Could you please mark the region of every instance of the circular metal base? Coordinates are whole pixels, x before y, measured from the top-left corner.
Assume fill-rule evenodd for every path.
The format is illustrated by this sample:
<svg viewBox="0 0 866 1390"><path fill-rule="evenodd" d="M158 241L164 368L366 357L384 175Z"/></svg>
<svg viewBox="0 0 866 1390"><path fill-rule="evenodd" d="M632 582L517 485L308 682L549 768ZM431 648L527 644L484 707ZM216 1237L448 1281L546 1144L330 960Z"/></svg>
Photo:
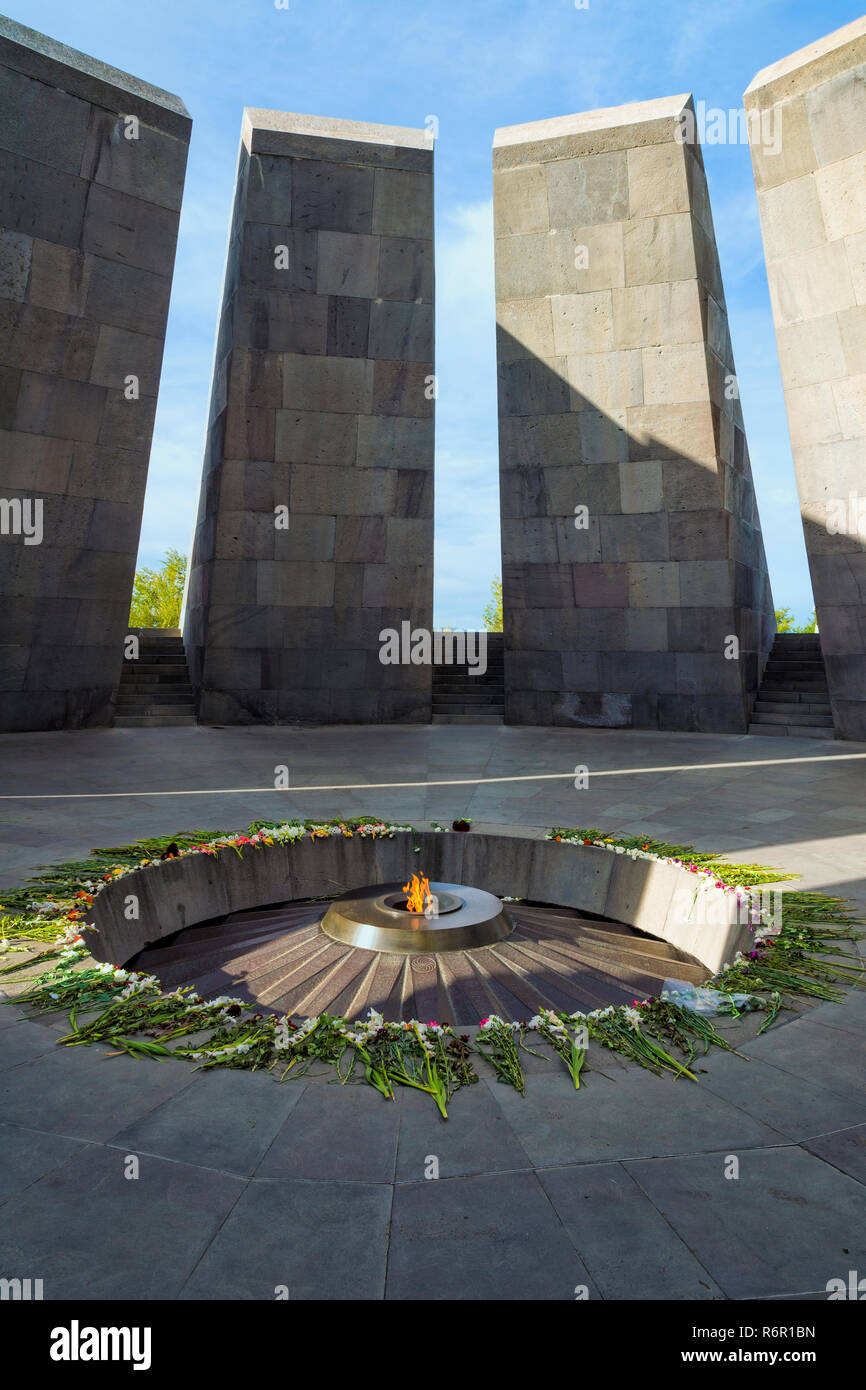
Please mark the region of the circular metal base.
<svg viewBox="0 0 866 1390"><path fill-rule="evenodd" d="M377 885L344 894L329 907L321 923L322 931L332 939L364 949L405 954L469 949L503 940L512 933L513 925L501 901L490 893L470 887L445 883L431 883L430 888L439 900L441 916L434 918L407 912L402 905L407 898L400 884Z"/></svg>

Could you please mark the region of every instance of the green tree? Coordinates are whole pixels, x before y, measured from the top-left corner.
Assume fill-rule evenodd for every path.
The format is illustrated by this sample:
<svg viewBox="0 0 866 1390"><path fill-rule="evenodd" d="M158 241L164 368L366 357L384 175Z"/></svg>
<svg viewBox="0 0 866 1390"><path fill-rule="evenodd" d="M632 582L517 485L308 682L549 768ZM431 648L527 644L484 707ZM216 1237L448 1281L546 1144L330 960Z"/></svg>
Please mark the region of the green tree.
<svg viewBox="0 0 866 1390"><path fill-rule="evenodd" d="M490 632L503 632L503 603L502 582L501 578L494 578L491 584L491 600L484 608L482 618L485 629Z"/></svg>
<svg viewBox="0 0 866 1390"><path fill-rule="evenodd" d="M778 633L814 633L818 632L816 614L814 609L809 621L801 626L795 626L794 618L790 608L786 607L779 610L775 610L775 614Z"/></svg>
<svg viewBox="0 0 866 1390"><path fill-rule="evenodd" d="M131 627L158 628L174 628L178 627L186 574L187 560L178 550L168 549L165 554L162 566L159 570L143 568L135 573L129 623Z"/></svg>

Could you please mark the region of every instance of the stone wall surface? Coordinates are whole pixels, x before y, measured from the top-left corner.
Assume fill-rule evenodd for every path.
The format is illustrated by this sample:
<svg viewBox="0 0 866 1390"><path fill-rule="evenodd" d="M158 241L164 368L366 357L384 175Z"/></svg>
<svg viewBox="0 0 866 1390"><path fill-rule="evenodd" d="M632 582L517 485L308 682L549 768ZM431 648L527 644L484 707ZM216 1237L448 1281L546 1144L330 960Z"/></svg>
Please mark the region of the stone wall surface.
<svg viewBox="0 0 866 1390"><path fill-rule="evenodd" d="M745 96L768 277L806 543L835 728L841 737L866 740L866 321L866 18L862 18L757 74Z"/></svg>
<svg viewBox="0 0 866 1390"><path fill-rule="evenodd" d="M145 489L191 124L179 99L4 18L0 18L0 573L0 729L42 729L109 722L121 668Z"/></svg>
<svg viewBox="0 0 866 1390"><path fill-rule="evenodd" d="M380 631L403 623L432 628L433 496L433 148L426 132L256 110L245 111L201 491L185 613L185 639L193 684L200 693L199 718L206 723L424 721L431 717L431 668L380 663Z"/></svg>
<svg viewBox="0 0 866 1390"><path fill-rule="evenodd" d="M88 948L96 959L122 965L148 944L200 922L253 907L334 894L335 883L345 892L381 883L401 882L420 864L433 882L464 883L497 895L553 902L623 922L687 951L714 972L748 946L753 935L735 895L661 861L637 858L591 846L565 844L541 838L537 830L518 835L439 833L417 827L413 834L399 833L390 838L333 837L267 846L185 856L118 878L96 897L87 919L97 932L87 935ZM131 921L125 909L129 894L138 898L139 915Z"/></svg>
<svg viewBox="0 0 866 1390"><path fill-rule="evenodd" d="M507 722L744 732L775 626L700 146L686 122L693 111L690 97L675 97L499 130L493 145ZM739 642L739 660L725 655L733 635Z"/></svg>

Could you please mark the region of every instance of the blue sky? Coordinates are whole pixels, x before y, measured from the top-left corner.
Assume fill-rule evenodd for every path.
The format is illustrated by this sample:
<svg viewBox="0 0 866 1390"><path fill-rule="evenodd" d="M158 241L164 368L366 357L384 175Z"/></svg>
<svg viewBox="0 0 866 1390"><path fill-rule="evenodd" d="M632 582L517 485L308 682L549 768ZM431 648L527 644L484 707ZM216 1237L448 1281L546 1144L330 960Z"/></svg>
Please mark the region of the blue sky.
<svg viewBox="0 0 866 1390"><path fill-rule="evenodd" d="M857 17L858 7L833 0L732 0L712 6L642 3L638 0L590 0L585 10L568 0L291 0L288 10L263 0L29 0L7 7L13 18L182 97L193 116L194 125L139 561L154 565L168 546L187 549L197 500L214 339L242 108L246 105L422 128L429 114L439 119L436 167L438 439L437 450L436 619L457 627L475 627L499 566L496 399L490 150L495 127L688 91L711 107L736 108L756 71ZM737 368L775 600L805 619L812 608L748 149L738 145L713 145L704 149Z"/></svg>

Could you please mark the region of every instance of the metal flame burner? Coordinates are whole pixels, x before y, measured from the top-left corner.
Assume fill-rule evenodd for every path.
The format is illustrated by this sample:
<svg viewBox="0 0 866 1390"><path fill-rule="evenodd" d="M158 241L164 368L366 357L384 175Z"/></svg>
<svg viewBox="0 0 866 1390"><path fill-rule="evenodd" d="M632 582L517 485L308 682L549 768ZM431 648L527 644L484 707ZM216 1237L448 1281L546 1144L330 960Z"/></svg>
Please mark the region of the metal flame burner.
<svg viewBox="0 0 866 1390"><path fill-rule="evenodd" d="M439 918L429 918L405 911L406 893L401 884L376 885L344 894L330 905L321 923L323 932L333 939L364 949L405 954L469 949L498 942L510 935L513 925L502 902L492 894L467 886L436 882L429 885L439 901Z"/></svg>

